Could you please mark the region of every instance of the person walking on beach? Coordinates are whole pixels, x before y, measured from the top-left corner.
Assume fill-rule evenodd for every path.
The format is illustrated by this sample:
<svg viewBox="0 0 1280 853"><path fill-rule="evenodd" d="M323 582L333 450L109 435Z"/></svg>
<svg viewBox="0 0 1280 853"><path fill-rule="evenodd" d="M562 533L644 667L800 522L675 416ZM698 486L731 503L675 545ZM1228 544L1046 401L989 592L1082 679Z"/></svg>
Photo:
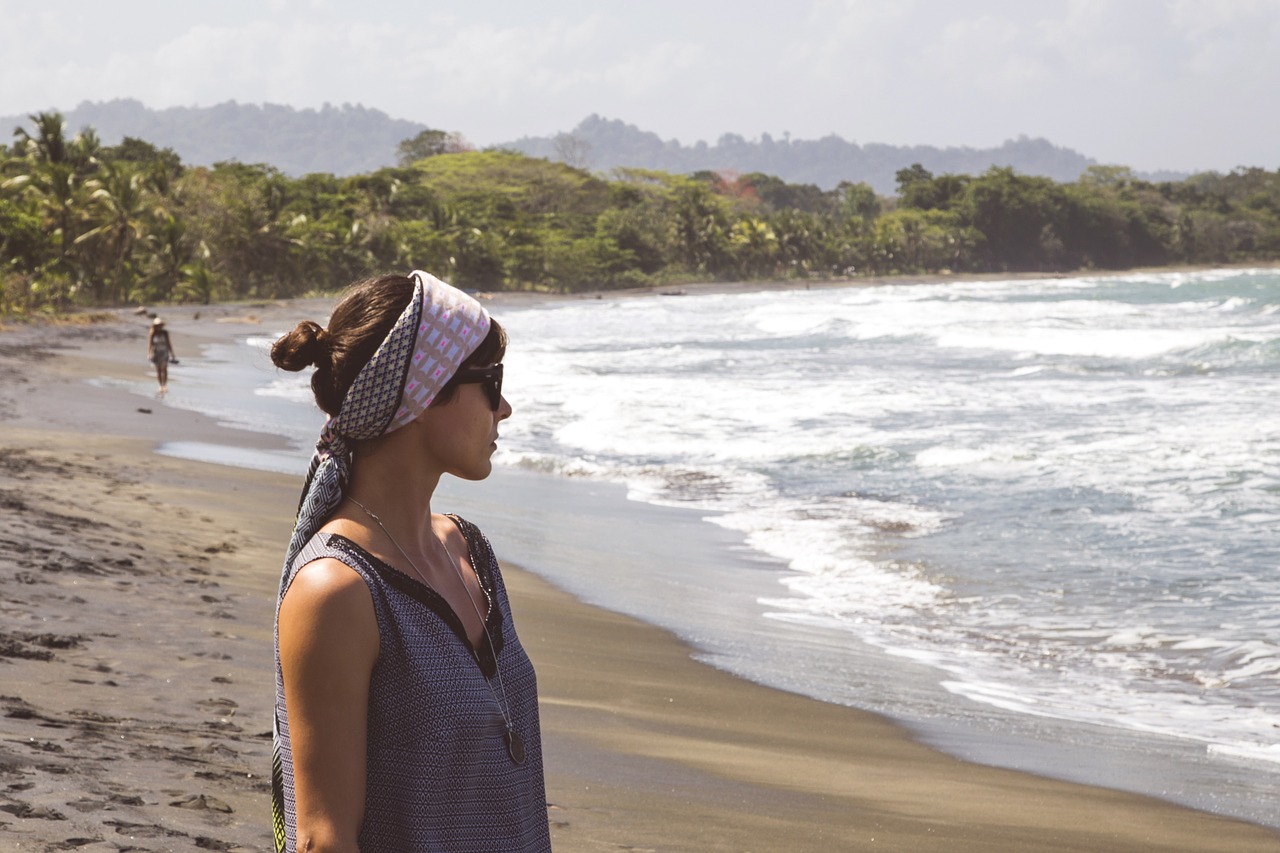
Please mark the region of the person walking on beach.
<svg viewBox="0 0 1280 853"><path fill-rule="evenodd" d="M168 366L171 362L176 363L177 359L173 350L169 334L161 318L155 317L149 330L147 358L155 367L159 389L159 395L164 396L167 392Z"/></svg>
<svg viewBox="0 0 1280 853"><path fill-rule="evenodd" d="M425 272L374 278L354 286L334 309L327 329L306 320L273 344L272 360L285 371L316 367L311 383L317 403L329 416L312 459L282 575L276 616L276 684L273 816L277 851L447 851L550 851L535 673L514 629L503 578L489 541L474 525L456 516L433 513L431 499L443 474L478 481L488 477L500 423L513 413L501 392L506 333L474 299Z"/></svg>

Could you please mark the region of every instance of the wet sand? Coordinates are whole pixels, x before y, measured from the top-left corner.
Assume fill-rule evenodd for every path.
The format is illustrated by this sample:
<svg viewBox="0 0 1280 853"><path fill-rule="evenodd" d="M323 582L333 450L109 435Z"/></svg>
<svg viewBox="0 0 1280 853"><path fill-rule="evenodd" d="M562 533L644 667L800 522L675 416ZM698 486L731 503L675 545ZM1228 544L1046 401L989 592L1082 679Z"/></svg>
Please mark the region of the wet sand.
<svg viewBox="0 0 1280 853"><path fill-rule="evenodd" d="M151 452L159 441L181 439L274 449L281 439L225 430L211 420L123 390L85 384L96 375L146 381L145 319L119 312L106 324L0 329L0 796L0 850L268 850L272 610L278 570L300 484L298 478L168 458ZM1138 796L965 763L913 742L901 728L879 717L757 686L693 661L692 650L664 631L579 601L509 564L505 569L520 635L539 671L553 841L556 851L1280 851L1280 833ZM243 305L165 310L179 356L195 360L200 340L222 340L324 313L320 303Z"/></svg>

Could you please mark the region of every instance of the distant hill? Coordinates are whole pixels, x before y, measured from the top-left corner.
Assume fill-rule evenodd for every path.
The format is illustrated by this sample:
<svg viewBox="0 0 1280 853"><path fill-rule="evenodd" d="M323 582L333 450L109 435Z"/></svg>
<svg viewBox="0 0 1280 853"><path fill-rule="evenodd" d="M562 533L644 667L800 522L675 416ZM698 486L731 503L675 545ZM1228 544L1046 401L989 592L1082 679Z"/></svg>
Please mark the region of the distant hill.
<svg viewBox="0 0 1280 853"><path fill-rule="evenodd" d="M829 190L842 181L866 182L882 195L896 194L896 172L917 162L935 174L955 173L978 175L992 166L1008 166L1023 174L1045 176L1060 182L1072 182L1098 161L1044 140L1021 137L996 148L977 149L968 147L896 146L873 143L862 145L832 135L816 140L775 139L765 133L755 142L734 134L724 134L713 146L701 141L687 146L623 122L591 115L570 132L550 137L524 137L504 146L538 157L568 161L595 170L608 170L622 165L680 173L729 169L742 173L763 172L793 183L810 183ZM1186 175L1167 173L1145 177L1178 180Z"/></svg>
<svg viewBox="0 0 1280 853"><path fill-rule="evenodd" d="M1019 173L1045 176L1061 182L1073 181L1096 160L1041 139L1017 138L997 148L861 145L832 135L816 140L775 139L764 133L757 141L726 133L713 146L701 141L688 146L620 121L591 115L571 131L547 137L527 137L499 146L603 173L619 166L654 169L685 174L703 170L763 172L793 183L810 183L829 190L842 181L865 181L884 196L896 193L895 172L918 162L934 174L955 173L980 174L993 165L1013 167ZM343 176L367 173L396 163L398 144L429 128L424 124L393 118L380 111L356 105L324 106L320 110L229 102L209 107L176 107L154 110L131 98L96 103L86 102L63 113L72 134L91 126L105 144L116 145L127 135L176 151L186 165L208 165L227 160L268 164L295 178L315 171ZM17 126L31 127L27 115L0 118L0 141ZM1177 180L1186 175L1163 173L1142 177Z"/></svg>
<svg viewBox="0 0 1280 853"><path fill-rule="evenodd" d="M99 103L83 102L73 110L62 110L71 134L92 126L104 144L117 145L126 134L175 151L187 165L205 165L232 160L248 163L267 163L294 177L314 172L326 172L341 176L366 173L395 164L398 144L427 128L423 124L392 118L378 110L348 105L299 110L288 106L240 104L232 101L209 107L174 107L154 111L136 100L122 99ZM0 119L0 132L31 125L26 115Z"/></svg>

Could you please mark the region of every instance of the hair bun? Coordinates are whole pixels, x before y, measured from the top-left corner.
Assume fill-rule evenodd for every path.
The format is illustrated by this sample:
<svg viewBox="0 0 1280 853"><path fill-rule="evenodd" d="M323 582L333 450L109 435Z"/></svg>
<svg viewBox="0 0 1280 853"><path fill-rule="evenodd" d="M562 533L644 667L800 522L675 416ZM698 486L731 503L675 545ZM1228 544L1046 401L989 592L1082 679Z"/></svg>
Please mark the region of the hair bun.
<svg viewBox="0 0 1280 853"><path fill-rule="evenodd" d="M283 336L273 344L271 352L272 361L279 368L290 371L300 371L312 365L321 366L327 365L331 359L329 348L329 334L315 322L303 321L292 331Z"/></svg>

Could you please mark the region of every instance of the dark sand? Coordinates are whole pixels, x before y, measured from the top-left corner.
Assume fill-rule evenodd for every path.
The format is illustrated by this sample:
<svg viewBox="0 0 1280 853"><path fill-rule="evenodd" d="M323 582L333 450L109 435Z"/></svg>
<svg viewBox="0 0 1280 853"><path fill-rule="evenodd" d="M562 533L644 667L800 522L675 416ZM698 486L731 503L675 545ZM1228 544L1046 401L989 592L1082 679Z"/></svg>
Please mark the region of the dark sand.
<svg viewBox="0 0 1280 853"><path fill-rule="evenodd" d="M168 851L269 849L269 767L272 689L271 618L279 566L300 484L297 478L172 459L151 452L159 441L182 439L267 448L282 446L280 438L224 431L208 419L129 392L86 385L96 375L146 380L144 320L124 313L108 324L0 329L0 844L0 850ZM756 686L691 660L691 649L657 628L584 604L510 565L505 569L521 636L539 671L554 848L565 851L1280 851L1280 833L1134 795L969 764L913 742L901 728L876 716ZM165 311L180 356L195 360L199 344L323 313L323 302L310 305L229 306Z"/></svg>

